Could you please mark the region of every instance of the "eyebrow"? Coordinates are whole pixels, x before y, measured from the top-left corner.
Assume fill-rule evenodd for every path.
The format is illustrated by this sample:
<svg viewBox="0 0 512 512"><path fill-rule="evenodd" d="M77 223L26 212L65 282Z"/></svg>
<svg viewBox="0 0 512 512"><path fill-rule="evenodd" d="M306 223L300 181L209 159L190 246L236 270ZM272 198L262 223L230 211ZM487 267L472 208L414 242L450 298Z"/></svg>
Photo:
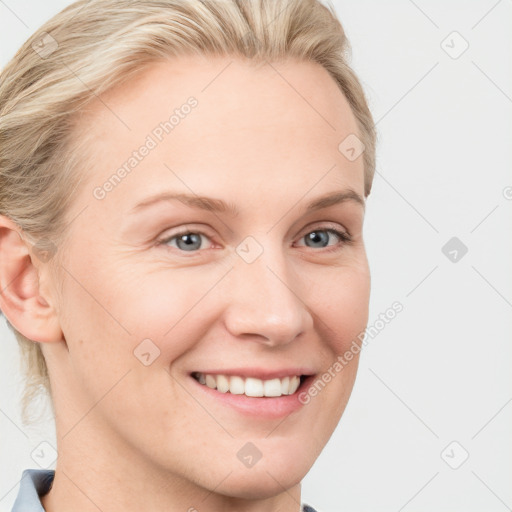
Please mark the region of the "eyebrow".
<svg viewBox="0 0 512 512"><path fill-rule="evenodd" d="M220 199L201 196L193 194L163 192L147 199L139 203L132 209L130 213L134 213L154 204L161 202L165 202L177 200L190 207L218 213L224 213L234 217L238 215L239 211L235 204L231 202L226 202ZM313 200L304 207L305 211L313 211L348 202L354 202L365 208L365 201L358 193L351 189L347 189L330 193Z"/></svg>

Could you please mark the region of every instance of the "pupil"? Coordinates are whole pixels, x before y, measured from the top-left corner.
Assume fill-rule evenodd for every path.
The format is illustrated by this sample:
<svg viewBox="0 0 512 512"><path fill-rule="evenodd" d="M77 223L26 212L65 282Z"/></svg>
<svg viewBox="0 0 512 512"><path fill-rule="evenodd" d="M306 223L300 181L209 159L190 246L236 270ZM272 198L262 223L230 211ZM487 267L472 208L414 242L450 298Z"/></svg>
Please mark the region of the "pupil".
<svg viewBox="0 0 512 512"><path fill-rule="evenodd" d="M193 245L195 244L200 246L200 238L196 235L192 233L188 233L190 234L185 234L181 236L178 240L178 245L180 242L184 242L185 244L184 248L187 250L198 248Z"/></svg>
<svg viewBox="0 0 512 512"><path fill-rule="evenodd" d="M321 231L313 231L315 232L311 232L308 237L309 240L315 243L323 240L322 239L327 243L326 238L327 234L325 232Z"/></svg>

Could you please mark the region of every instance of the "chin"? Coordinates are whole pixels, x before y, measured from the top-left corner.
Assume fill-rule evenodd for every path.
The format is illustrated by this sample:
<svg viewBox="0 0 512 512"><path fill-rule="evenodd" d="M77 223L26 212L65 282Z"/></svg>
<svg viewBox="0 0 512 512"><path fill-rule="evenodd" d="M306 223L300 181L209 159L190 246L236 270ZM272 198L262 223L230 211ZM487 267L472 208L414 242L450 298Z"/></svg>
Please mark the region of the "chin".
<svg viewBox="0 0 512 512"><path fill-rule="evenodd" d="M220 474L229 475L217 490L224 495L242 499L265 499L278 495L300 483L310 469L314 462L314 454L306 453L302 450L283 450L275 449L266 454L251 467L246 467L238 461L235 465L226 464L223 468L219 468L213 474ZM213 482L213 487L217 486L219 482Z"/></svg>
<svg viewBox="0 0 512 512"><path fill-rule="evenodd" d="M254 467L244 471L237 471L232 473L216 491L230 497L248 500L259 500L271 498L278 495L300 483L308 471L300 472L295 469L291 472L284 474L281 472L272 471L272 469L262 468L258 470Z"/></svg>

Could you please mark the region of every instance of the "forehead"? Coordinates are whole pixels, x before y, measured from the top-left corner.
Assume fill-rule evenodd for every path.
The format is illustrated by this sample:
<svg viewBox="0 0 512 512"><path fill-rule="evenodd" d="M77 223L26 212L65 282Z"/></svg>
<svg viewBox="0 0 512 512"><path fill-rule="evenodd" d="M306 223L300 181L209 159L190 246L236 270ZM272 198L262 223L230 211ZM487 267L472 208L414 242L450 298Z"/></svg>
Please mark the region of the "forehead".
<svg viewBox="0 0 512 512"><path fill-rule="evenodd" d="M138 160L120 185L124 191L123 195L116 193L116 200L132 201L144 195L157 192L164 183L175 189L207 194L210 188L223 186L230 191L237 184L245 190L264 192L273 186L282 193L295 182L303 192L325 174L323 191L335 184L348 186L363 195L364 190L362 157L350 162L337 148L349 134L360 134L355 118L346 99L326 70L316 63L299 61L268 62L259 65L232 57L214 57L194 56L174 58L154 64L134 78L117 86L93 101L80 121L82 130L87 130L90 154L94 157L94 169L88 169L91 186L101 184L127 163L142 146L151 146L144 157Z"/></svg>

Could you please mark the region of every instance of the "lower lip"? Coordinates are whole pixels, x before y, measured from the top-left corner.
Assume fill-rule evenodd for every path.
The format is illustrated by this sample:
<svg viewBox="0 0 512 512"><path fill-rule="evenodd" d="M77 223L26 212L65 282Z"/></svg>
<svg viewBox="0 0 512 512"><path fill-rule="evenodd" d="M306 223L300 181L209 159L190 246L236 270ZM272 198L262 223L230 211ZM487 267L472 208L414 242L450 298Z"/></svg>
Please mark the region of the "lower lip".
<svg viewBox="0 0 512 512"><path fill-rule="evenodd" d="M190 378L198 389L206 396L243 414L254 417L266 419L272 419L284 417L302 408L304 404L299 401L299 394L308 389L314 379L314 375L310 375L304 380L294 394L290 395L284 395L280 397L249 397L243 394L233 394L229 392L223 393L199 383L196 379L190 376Z"/></svg>

